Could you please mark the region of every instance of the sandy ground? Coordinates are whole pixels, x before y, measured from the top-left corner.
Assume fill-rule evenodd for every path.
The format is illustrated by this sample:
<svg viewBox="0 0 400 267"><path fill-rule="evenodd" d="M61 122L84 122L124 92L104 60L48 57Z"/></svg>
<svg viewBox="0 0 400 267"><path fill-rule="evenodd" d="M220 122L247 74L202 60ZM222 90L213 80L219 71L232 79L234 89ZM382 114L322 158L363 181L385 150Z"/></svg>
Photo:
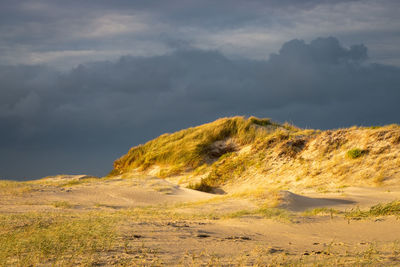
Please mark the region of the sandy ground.
<svg viewBox="0 0 400 267"><path fill-rule="evenodd" d="M339 216L306 216L300 215L303 211L318 207L332 207L339 210L346 210L357 207L367 208L379 203L386 203L400 198L400 188L360 188L348 187L333 193L322 193L307 191L297 194L287 191L281 191L282 203L280 207L300 214L293 222L287 222L251 215L233 219L191 219L168 217L126 221L120 227L125 246L121 250L99 258L99 265L112 265L112 260L127 254L140 258L144 263L149 262L172 265L179 264L188 265L215 264L250 265L267 263L296 261L306 265L321 261L331 265L362 265L364 259L367 264L377 264L400 265L400 223L395 217L373 218L358 220L349 220ZM128 179L93 180L75 184L67 182L74 180L79 181L83 176L53 177L36 184L31 191L21 194L0 196L0 213L41 212L61 211L55 203L64 202L71 205L64 210L82 212L96 210L123 210L138 207L169 207L183 203L190 203L175 209L184 212L200 213L205 211L218 213L231 212L255 208L256 204L246 199L231 199L213 201L215 195L186 189L154 177L139 177Z"/></svg>
<svg viewBox="0 0 400 267"><path fill-rule="evenodd" d="M221 263L226 264L230 263L236 265L242 261L248 265L253 265L259 261L263 263L270 263L274 257L293 257L298 260L302 259L312 264L316 256L332 261L335 257L349 257L342 262L354 263L354 257L374 249L380 258L378 262L384 262L396 265L400 263L400 258L397 253L400 228L400 224L394 218L378 221L358 221L349 223L342 219L336 218L332 219L322 218L315 220L305 220L294 224L280 223L270 220L251 218L237 220L211 221L178 221L135 223L126 227L127 235L133 229L137 236L131 247L137 247L141 245L156 253L165 263L172 264L184 262L185 260L190 262L198 256L198 262L205 263L213 258L222 259Z"/></svg>
<svg viewBox="0 0 400 267"><path fill-rule="evenodd" d="M63 176L55 178L48 178L34 185L33 189L26 193L21 195L2 197L0 199L0 212L6 212L13 211L17 212L30 211L49 211L54 209L53 204L57 202L64 201L75 206L76 209L90 209L95 206L102 206L117 209L162 204L168 204L180 202L187 202L211 198L213 195L180 187L158 178L154 177L143 177L127 179L114 179L110 180L94 179L86 183L76 184L72 183L69 186L68 182L73 181L80 181L80 178L85 176L75 175L77 176Z"/></svg>

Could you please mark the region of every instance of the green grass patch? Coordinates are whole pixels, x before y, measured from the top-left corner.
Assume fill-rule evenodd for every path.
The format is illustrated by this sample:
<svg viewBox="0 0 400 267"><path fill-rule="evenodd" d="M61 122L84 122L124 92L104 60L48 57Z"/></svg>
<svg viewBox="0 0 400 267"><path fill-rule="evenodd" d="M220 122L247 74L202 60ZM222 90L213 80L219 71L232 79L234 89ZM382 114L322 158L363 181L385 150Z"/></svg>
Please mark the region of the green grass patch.
<svg viewBox="0 0 400 267"><path fill-rule="evenodd" d="M381 203L371 207L369 210L362 210L358 207L344 212L344 216L348 219L358 219L385 216L395 216L399 218L400 216L400 202L399 200L388 203Z"/></svg>
<svg viewBox="0 0 400 267"><path fill-rule="evenodd" d="M395 201L385 204L379 204L374 206L369 210L369 214L373 216L386 216L391 215L400 216L400 201Z"/></svg>
<svg viewBox="0 0 400 267"><path fill-rule="evenodd" d="M360 148L355 148L350 150L345 154L349 157L349 158L354 159L358 158L362 156L368 152L366 150L358 149Z"/></svg>

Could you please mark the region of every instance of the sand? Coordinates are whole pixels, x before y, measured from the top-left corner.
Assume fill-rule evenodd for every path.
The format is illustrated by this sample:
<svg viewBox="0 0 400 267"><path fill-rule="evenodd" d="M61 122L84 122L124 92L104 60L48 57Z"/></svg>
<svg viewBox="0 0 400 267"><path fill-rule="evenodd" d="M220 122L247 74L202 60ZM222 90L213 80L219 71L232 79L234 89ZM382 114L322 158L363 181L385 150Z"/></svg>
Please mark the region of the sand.
<svg viewBox="0 0 400 267"><path fill-rule="evenodd" d="M301 262L306 265L321 262L330 265L342 264L352 266L364 261L367 254L373 258L367 258L366 264L373 264L381 263L395 265L400 264L400 258L396 251L400 240L400 223L395 217L370 218L359 220L350 220L338 215L315 216L301 215L303 211L318 207L327 207L339 210L347 210L358 207L367 208L378 203L386 203L400 198L400 189L348 187L332 193L319 193L311 190L298 194L287 191L279 192L282 201L279 207L299 214L290 222L274 219L267 219L255 214L241 216L234 218L219 219L195 217L155 217L144 219L129 220L121 224L119 230L127 245L123 249L99 255L98 265L112 265L121 257L135 257L139 254L143 263L152 262L174 265L179 263L185 265L196 264L240 264L249 265L278 262ZM256 208L256 204L247 199L222 198L214 201L215 195L183 188L170 182L154 177L132 177L128 179L92 179L84 183L85 176L58 176L36 183L32 190L26 193L11 195L0 195L0 213L50 212L120 211L143 207L163 208L176 206L175 212L191 213L195 215L206 211L218 214ZM60 208L54 203L67 202L69 207ZM145 248L145 253L137 247ZM81 181L74 184L69 181Z"/></svg>

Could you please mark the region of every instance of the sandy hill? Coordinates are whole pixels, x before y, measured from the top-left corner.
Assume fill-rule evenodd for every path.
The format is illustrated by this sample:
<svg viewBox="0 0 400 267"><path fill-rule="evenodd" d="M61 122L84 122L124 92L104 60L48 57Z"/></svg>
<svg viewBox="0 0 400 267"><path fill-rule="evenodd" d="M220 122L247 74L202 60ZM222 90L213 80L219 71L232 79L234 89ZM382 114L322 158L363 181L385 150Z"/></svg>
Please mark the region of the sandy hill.
<svg viewBox="0 0 400 267"><path fill-rule="evenodd" d="M268 189L291 190L302 190L311 189L322 192L352 186L393 186L400 185L400 125L394 125L367 127L355 127L325 131L299 128L289 124L279 124L267 119L236 117L220 119L210 123L168 134L163 135L144 144L131 148L127 154L116 160L110 176L127 176L140 173L157 176L189 188L211 192L241 192Z"/></svg>
<svg viewBox="0 0 400 267"><path fill-rule="evenodd" d="M400 126L392 125L381 127L357 127L325 131L301 129L288 124L279 124L266 119L234 117L225 118L200 126L161 136L142 145L136 146L115 162L113 171L106 177L96 177L85 175L63 175L51 176L38 180L21 182L0 180L0 266L215 266L399 266L400 260L400 178Z"/></svg>

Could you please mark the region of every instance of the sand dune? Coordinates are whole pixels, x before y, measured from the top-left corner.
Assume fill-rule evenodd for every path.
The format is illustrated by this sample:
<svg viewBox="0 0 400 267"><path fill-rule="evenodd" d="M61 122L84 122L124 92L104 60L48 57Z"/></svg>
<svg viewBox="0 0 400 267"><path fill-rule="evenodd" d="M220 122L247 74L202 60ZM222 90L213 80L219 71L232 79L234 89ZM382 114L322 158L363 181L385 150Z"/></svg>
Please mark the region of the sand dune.
<svg viewBox="0 0 400 267"><path fill-rule="evenodd" d="M294 211L302 211L313 208L320 207L343 207L345 204L346 206L357 203L355 201L346 199L332 198L316 198L299 195L293 193L289 191L281 191L280 194L282 203L279 207Z"/></svg>

